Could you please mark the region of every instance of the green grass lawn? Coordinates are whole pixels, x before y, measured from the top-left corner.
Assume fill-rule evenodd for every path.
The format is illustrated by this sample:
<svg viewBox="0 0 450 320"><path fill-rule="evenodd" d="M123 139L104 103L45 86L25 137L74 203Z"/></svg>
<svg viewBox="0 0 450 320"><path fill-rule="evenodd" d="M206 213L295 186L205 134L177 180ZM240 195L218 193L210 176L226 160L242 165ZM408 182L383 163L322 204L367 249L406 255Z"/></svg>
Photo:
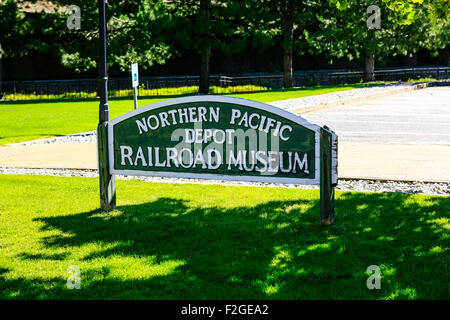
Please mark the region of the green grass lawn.
<svg viewBox="0 0 450 320"><path fill-rule="evenodd" d="M5 144L48 137L64 135L95 130L98 122L99 100L71 100L50 101L41 100L39 101L9 102L0 102L0 145ZM367 86L366 84L355 84L353 85L325 86L297 89L275 90L266 92L229 94L233 96L265 102L315 95ZM111 119L134 109L133 99L111 99L109 102ZM166 99L169 97L158 97L154 98L139 99L139 105L143 106Z"/></svg>
<svg viewBox="0 0 450 320"><path fill-rule="evenodd" d="M450 198L388 193L365 193L337 192L335 225L326 228L319 225L318 191L275 188L241 187L205 185L149 183L135 180L117 182L118 208L110 213L99 212L98 178L0 175L0 299L313 299L449 299L449 258ZM367 268L370 264L381 267L381 290L370 290L366 288ZM77 265L81 271L81 290L67 290L68 267Z"/></svg>

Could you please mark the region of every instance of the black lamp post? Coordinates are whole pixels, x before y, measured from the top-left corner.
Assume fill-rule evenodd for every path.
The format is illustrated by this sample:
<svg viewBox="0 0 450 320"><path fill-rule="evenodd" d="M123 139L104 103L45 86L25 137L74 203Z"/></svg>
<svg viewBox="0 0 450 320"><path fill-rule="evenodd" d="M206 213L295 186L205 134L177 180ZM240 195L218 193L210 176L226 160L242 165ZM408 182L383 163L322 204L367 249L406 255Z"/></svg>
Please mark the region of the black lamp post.
<svg viewBox="0 0 450 320"><path fill-rule="evenodd" d="M99 37L100 41L99 64L99 88L100 102L99 123L109 121L109 113L108 98L107 83L108 79L107 70L106 41L106 25L105 4L105 0L99 0Z"/></svg>
<svg viewBox="0 0 450 320"><path fill-rule="evenodd" d="M99 124L97 129L98 149L98 163L100 186L100 204L102 210L110 210L116 208L116 198L115 177L110 172L108 154L108 127L109 115L108 96L107 83L108 79L107 70L106 39L106 34L107 30L106 26L105 5L105 0L98 0L99 4L99 38L100 44L99 65L99 93L100 97L99 116Z"/></svg>

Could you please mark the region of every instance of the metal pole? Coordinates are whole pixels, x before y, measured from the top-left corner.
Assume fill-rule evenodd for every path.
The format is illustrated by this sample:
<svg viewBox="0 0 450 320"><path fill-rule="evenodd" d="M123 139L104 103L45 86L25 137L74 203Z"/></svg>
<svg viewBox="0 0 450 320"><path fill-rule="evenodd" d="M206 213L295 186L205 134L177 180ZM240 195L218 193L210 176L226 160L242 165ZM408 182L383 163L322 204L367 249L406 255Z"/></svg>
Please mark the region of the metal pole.
<svg viewBox="0 0 450 320"><path fill-rule="evenodd" d="M133 87L134 91L134 109L137 109L138 108L137 95L137 87Z"/></svg>
<svg viewBox="0 0 450 320"><path fill-rule="evenodd" d="M98 161L100 188L100 205L102 210L110 210L116 208L116 197L115 178L110 172L108 154L108 128L109 114L108 99L107 80L108 82L107 69L106 40L106 31L105 0L99 0L99 26L100 44L99 67L99 93L100 97L99 116L99 124L97 129L98 151Z"/></svg>
<svg viewBox="0 0 450 320"><path fill-rule="evenodd" d="M105 0L99 0L99 23L100 45L99 66L100 70L99 87L100 101L99 120L99 124L109 121L109 113L108 98L107 83L108 79L107 70L106 42L106 27L105 4Z"/></svg>

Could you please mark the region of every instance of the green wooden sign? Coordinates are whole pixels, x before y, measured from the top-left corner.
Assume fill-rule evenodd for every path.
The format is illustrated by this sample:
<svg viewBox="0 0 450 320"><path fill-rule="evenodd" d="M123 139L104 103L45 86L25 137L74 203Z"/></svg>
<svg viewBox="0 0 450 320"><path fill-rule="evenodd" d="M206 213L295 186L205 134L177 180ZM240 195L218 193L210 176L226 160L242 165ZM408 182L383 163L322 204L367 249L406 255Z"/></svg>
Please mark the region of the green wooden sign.
<svg viewBox="0 0 450 320"><path fill-rule="evenodd" d="M109 174L134 175L267 182L276 183L319 184L328 190L324 196L330 201L322 204L329 212L323 214L328 217L333 210L334 186L337 182L337 136L332 132L284 110L267 104L244 99L219 96L195 96L168 100L156 103L134 110L114 119L107 124L107 143L98 143L105 147L101 151L108 158L99 156L100 162L108 161ZM332 223L332 216L327 219Z"/></svg>

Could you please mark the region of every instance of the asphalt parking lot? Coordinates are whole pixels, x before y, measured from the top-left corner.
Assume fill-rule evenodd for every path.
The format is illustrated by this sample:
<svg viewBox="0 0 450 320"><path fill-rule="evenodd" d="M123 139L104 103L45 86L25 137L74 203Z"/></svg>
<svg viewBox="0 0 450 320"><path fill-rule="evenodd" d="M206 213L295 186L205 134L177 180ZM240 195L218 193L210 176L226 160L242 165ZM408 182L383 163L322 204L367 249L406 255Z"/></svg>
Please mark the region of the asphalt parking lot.
<svg viewBox="0 0 450 320"><path fill-rule="evenodd" d="M424 89L388 96L350 105L336 106L315 112L306 113L301 116L314 123L321 125L326 125L339 135L339 169L341 177L355 177L373 179L417 180L424 181L450 181L450 87L432 87Z"/></svg>
<svg viewBox="0 0 450 320"><path fill-rule="evenodd" d="M394 144L450 145L450 87L432 87L410 92L402 93L352 105L338 106L315 112L308 113L301 116L312 122L321 125L327 125L339 135L341 141L358 142L370 142Z"/></svg>

